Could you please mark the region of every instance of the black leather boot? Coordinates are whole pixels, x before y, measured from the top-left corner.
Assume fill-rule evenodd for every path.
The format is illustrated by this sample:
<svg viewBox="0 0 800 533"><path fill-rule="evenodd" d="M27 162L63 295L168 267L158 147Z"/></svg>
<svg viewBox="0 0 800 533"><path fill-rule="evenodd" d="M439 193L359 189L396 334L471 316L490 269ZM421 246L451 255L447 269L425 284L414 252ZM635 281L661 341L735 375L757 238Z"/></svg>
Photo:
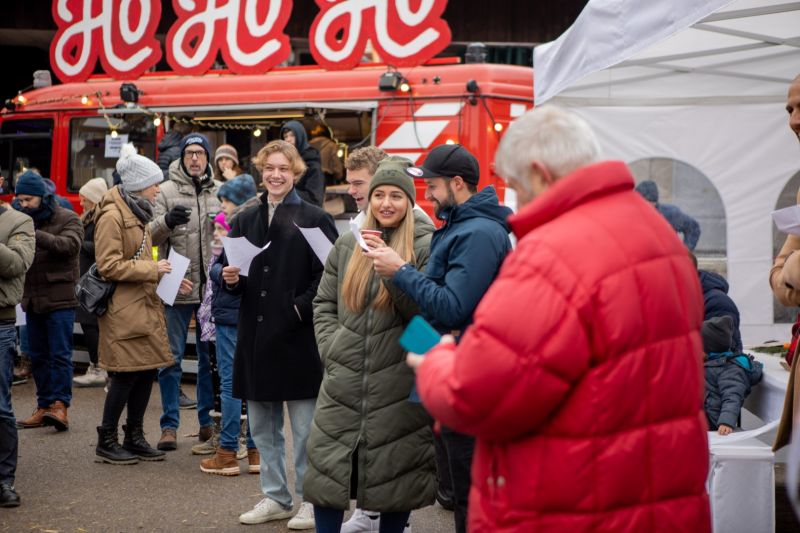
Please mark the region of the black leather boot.
<svg viewBox="0 0 800 533"><path fill-rule="evenodd" d="M118 465L126 465L138 463L138 457L121 447L118 441L117 428L109 429L99 426L97 427L98 437L98 443L96 449L96 456L95 461Z"/></svg>
<svg viewBox="0 0 800 533"><path fill-rule="evenodd" d="M164 451L158 450L151 447L144 437L143 427L141 423L136 423L128 421L127 425L123 425L123 430L125 435L122 447L129 452L133 454L143 461L157 461L164 460L166 455Z"/></svg>

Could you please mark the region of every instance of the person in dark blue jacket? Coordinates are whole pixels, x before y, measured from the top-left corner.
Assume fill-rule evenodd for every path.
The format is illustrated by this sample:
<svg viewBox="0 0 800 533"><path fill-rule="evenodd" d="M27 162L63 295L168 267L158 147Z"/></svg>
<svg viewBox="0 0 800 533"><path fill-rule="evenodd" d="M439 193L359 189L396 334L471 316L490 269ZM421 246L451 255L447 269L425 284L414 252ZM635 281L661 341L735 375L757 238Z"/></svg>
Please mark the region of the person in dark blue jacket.
<svg viewBox="0 0 800 533"><path fill-rule="evenodd" d="M704 321L701 332L705 354L704 363L705 385L704 408L710 430L715 430L722 435L730 434L738 424L741 408L752 387L759 383L763 376L763 365L752 357L732 349L732 319L728 316L720 316Z"/></svg>
<svg viewBox="0 0 800 533"><path fill-rule="evenodd" d="M739 311L735 303L727 294L729 286L727 281L720 275L709 271L699 270L698 272L703 292L705 313L704 317L705 321L715 317L729 316L732 320L733 349L737 352L741 352L743 348L739 326L740 322L740 316Z"/></svg>
<svg viewBox="0 0 800 533"><path fill-rule="evenodd" d="M446 223L432 236L429 261L423 274L404 261L391 248L383 247L369 253L378 274L392 279L395 286L406 293L418 306L422 315L441 333L451 333L459 337L472 321L474 310L498 273L501 265L511 248L507 218L512 212L510 208L500 205L496 191L491 186L478 191L480 171L477 159L462 145L439 145L431 151L421 167L411 167L405 170L413 178L424 179L427 187L425 197L433 203L436 216ZM453 485L456 528L458 533L466 532L468 495L471 481L470 472L474 442L473 438L442 427L441 435L448 457Z"/></svg>
<svg viewBox="0 0 800 533"><path fill-rule="evenodd" d="M206 473L222 475L235 475L238 471L238 465L231 466L239 449L240 417L242 410L242 400L233 396L233 370L241 296L221 289L223 283L222 270L226 259L223 252L215 260L209 270L209 277L213 286L213 297L211 307L211 315L216 331L216 352L217 364L220 380L220 396L221 412L219 445L214 452L214 456L201 462L201 470ZM253 178L249 175L240 175L220 185L217 194L224 212L226 223L231 226L241 213L260 204ZM259 473L260 456L250 434L248 425L247 439L248 459L248 472Z"/></svg>
<svg viewBox="0 0 800 533"><path fill-rule="evenodd" d="M659 211L675 230L682 235L684 243L690 251L694 250L700 237L701 231L699 223L692 217L684 212L675 205L659 203L659 194L657 184L650 180L645 180L636 185L635 190L638 192Z"/></svg>
<svg viewBox="0 0 800 533"><path fill-rule="evenodd" d="M60 206L70 210L75 211L74 206L65 198L56 194L56 185L51 179L47 178L42 178L44 182L46 190L50 193L53 194L57 202Z"/></svg>

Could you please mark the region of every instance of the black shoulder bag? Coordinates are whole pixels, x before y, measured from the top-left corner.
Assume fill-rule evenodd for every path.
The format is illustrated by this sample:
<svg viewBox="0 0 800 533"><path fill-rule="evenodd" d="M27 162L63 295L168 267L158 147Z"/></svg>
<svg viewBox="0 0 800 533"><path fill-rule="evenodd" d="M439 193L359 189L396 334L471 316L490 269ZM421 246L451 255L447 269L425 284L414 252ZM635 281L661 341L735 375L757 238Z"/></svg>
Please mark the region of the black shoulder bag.
<svg viewBox="0 0 800 533"><path fill-rule="evenodd" d="M75 288L75 293L79 306L88 313L98 316L102 316L106 313L109 302L116 288L116 282L104 279L98 272L96 262L80 277ZM130 260L138 260L144 250L147 232L147 227L145 226L142 242L138 250Z"/></svg>

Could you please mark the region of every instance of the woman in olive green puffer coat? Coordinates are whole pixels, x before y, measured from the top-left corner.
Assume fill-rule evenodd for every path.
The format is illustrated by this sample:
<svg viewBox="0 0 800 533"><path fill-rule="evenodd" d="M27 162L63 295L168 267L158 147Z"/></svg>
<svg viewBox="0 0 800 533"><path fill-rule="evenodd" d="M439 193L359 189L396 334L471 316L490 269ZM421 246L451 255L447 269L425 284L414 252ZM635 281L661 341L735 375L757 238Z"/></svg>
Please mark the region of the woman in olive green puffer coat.
<svg viewBox="0 0 800 533"><path fill-rule="evenodd" d="M314 304L315 331L324 368L324 375L307 446L308 468L304 480L304 498L315 505L318 532L328 530L320 523L321 511L339 522L351 499L356 498L359 507L382 513L402 513L433 504L436 490L436 468L431 419L421 404L408 401L415 377L405 361L405 352L397 342L407 324L417 311L415 304L389 281L378 277L372 269L372 261L364 256L351 232L338 239L328 259ZM413 208L414 183L405 173L388 167L380 167L370 185L370 202L363 228L382 228L383 238L406 260L421 269L427 263L433 226L425 214ZM402 210L403 218L397 227L385 227L396 221ZM367 238L369 246L382 244L382 240Z"/></svg>

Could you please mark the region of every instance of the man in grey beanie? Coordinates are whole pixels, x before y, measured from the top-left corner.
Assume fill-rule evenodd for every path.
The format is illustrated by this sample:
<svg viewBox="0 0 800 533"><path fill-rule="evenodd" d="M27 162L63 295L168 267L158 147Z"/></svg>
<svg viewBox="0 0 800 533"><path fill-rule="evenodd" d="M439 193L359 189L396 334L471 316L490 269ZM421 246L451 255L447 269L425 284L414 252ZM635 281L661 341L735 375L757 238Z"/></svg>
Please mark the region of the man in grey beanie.
<svg viewBox="0 0 800 533"><path fill-rule="evenodd" d="M174 364L159 371L163 413L161 420L162 435L157 447L162 450L173 450L177 448L177 430L179 423L181 367L191 318L197 314L208 277L207 267L211 253L210 245L214 229L212 219L221 209L216 186L212 178L210 161L211 149L206 137L198 133L189 133L181 142L181 158L172 162L169 168L169 180L162 185L155 209L156 217L150 224L154 245L159 246L158 258L166 258L172 248L191 261L186 277L192 281L193 289L190 294L178 296L174 304L166 307L167 328ZM213 405L213 389L207 343L201 341L199 328L195 328L198 363L197 388L197 406L200 429L199 440L203 442L211 438L213 423L210 412Z"/></svg>

